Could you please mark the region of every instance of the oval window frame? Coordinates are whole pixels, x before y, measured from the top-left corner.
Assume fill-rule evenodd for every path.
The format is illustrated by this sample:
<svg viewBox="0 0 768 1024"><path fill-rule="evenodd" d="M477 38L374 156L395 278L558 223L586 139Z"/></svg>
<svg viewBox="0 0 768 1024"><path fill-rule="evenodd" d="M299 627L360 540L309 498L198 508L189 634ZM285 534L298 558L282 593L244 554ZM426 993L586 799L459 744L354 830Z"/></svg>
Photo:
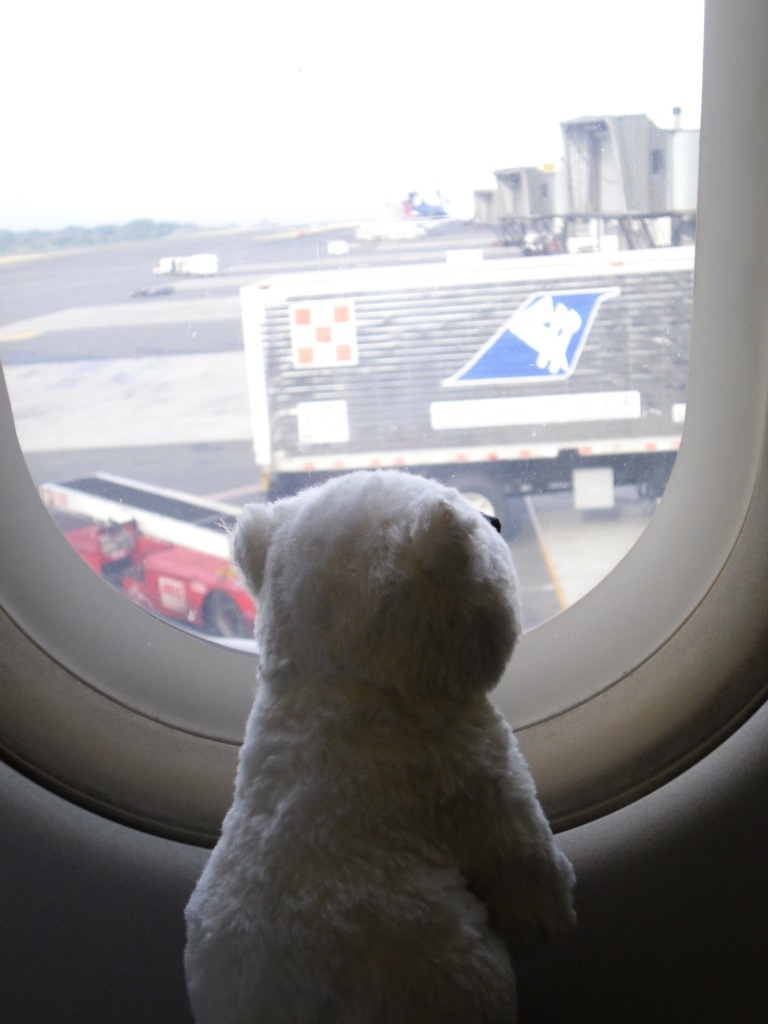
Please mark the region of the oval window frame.
<svg viewBox="0 0 768 1024"><path fill-rule="evenodd" d="M705 61L692 353L685 435L664 500L640 540L611 574L571 609L525 635L494 698L515 728L536 777L542 802L557 829L581 823L628 803L679 773L728 735L765 699L766 613L768 609L766 431L768 420L768 314L762 255L768 217L760 176L752 170L768 164L768 141L752 129L768 98L761 41L768 35L768 10L755 0L734 8L721 0L709 0L705 24ZM101 583L68 547L40 502L15 438L12 414L3 382L0 418L5 443L0 448L0 638L5 652L0 683L0 748L8 761L65 796L112 818L175 839L212 846L231 796L237 753L254 688L253 660L183 633L139 611ZM721 500L701 501L700 492L715 464ZM736 408L722 397L740 395Z"/></svg>

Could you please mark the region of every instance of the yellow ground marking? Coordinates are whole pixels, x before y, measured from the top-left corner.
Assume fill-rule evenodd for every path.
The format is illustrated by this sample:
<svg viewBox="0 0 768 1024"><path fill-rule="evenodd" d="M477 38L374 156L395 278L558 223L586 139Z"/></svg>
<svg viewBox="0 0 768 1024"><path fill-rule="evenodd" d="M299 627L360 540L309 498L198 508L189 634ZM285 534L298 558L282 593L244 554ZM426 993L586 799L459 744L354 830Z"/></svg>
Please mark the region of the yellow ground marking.
<svg viewBox="0 0 768 1024"><path fill-rule="evenodd" d="M292 227L269 233L255 235L253 240L257 242L267 242L294 239L313 236L313 235L352 228L356 226L358 222L339 222L333 223Z"/></svg>
<svg viewBox="0 0 768 1024"><path fill-rule="evenodd" d="M43 332L38 331L16 332L10 332L6 333L0 330L0 343L9 343L26 341L40 336Z"/></svg>
<svg viewBox="0 0 768 1024"><path fill-rule="evenodd" d="M212 493L205 495L209 500L227 502L231 499L237 499L246 496L250 496L257 497L261 492L261 488L257 482L251 484L242 486L223 491Z"/></svg>
<svg viewBox="0 0 768 1024"><path fill-rule="evenodd" d="M28 262L48 259L60 256L66 256L75 254L79 254L87 250L77 248L75 249L49 250L31 253L19 253L0 256L0 265Z"/></svg>
<svg viewBox="0 0 768 1024"><path fill-rule="evenodd" d="M561 612L569 607L569 602L559 578L554 562L546 542L530 496L526 495L524 500L534 531L540 552L555 592Z"/></svg>

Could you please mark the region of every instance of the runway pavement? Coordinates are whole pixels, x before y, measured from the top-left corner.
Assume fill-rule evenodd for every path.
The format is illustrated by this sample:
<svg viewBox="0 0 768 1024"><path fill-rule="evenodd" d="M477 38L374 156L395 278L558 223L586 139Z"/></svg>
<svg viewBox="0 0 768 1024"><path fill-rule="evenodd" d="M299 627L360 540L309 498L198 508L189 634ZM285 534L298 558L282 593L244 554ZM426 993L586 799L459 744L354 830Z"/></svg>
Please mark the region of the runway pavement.
<svg viewBox="0 0 768 1024"><path fill-rule="evenodd" d="M10 366L5 372L21 447L25 453L197 444L251 440L251 426L244 355L243 351L110 359L95 359Z"/></svg>

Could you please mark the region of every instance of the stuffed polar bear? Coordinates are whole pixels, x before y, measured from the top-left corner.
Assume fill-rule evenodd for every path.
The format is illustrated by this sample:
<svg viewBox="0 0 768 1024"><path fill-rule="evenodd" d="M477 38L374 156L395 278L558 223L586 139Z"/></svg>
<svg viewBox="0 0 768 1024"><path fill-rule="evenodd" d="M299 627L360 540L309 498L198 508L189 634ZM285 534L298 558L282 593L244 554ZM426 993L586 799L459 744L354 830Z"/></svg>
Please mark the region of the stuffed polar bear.
<svg viewBox="0 0 768 1024"><path fill-rule="evenodd" d="M270 505L246 506L232 539L235 561L260 604L256 634L260 655L256 695L239 759L234 798L221 835L187 907L186 973L196 1024L512 1024L517 1018L513 960L573 924L571 865L556 845L536 798L532 780L507 723L487 699L510 657L521 628L516 578L508 547L491 524L456 492L429 479L390 470L353 473Z"/></svg>

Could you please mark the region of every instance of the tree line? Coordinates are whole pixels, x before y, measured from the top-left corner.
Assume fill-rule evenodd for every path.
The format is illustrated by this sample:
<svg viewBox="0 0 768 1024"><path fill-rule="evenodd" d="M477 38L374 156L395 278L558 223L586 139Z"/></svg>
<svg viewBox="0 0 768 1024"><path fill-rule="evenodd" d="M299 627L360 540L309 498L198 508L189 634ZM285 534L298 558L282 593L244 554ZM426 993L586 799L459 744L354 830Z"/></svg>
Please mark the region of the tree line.
<svg viewBox="0 0 768 1024"><path fill-rule="evenodd" d="M50 230L36 229L18 232L0 229L0 253L26 253L104 244L138 241L164 237L181 231L194 230L197 225L168 222L158 222L148 219L138 219L122 225L108 224L91 227L69 226L62 229Z"/></svg>

